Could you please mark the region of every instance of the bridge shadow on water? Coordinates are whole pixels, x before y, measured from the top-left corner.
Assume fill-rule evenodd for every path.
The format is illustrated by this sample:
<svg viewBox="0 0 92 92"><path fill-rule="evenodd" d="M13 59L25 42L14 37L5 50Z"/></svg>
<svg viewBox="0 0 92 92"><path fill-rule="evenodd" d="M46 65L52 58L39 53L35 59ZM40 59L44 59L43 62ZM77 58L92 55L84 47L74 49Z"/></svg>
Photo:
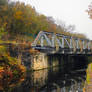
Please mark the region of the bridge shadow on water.
<svg viewBox="0 0 92 92"><path fill-rule="evenodd" d="M83 85L85 81L86 77L86 75L85 70L78 70L65 73L66 72L62 71L62 69L55 68L48 70L44 70L36 71L30 74L29 72L25 80L21 85L14 88L11 92L77 92L75 91L79 90L81 91L84 85Z"/></svg>
<svg viewBox="0 0 92 92"><path fill-rule="evenodd" d="M39 71L28 72L26 73L26 77L24 81L18 85L14 86L10 88L9 86L7 89L7 91L0 91L1 92L83 92L82 90L84 86L86 78L86 73L87 63L88 65L87 61L87 57L81 56L80 57L74 56L71 57L70 55L67 59L66 57L68 56L63 56L64 64L63 62L63 66L59 61L59 65L58 67L52 67L48 69L39 70ZM59 59L57 60L61 61L62 57L58 55L54 55ZM50 55L50 59L51 61L51 57ZM70 58L70 62L69 60Z"/></svg>

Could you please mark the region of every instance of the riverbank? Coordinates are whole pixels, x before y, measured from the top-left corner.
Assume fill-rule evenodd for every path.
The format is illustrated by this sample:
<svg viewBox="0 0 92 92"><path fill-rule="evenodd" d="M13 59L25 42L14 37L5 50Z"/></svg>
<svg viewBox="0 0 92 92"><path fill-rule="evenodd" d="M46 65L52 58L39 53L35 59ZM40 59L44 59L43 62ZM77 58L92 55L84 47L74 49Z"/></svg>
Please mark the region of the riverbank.
<svg viewBox="0 0 92 92"><path fill-rule="evenodd" d="M92 64L91 62L88 66L88 67L86 71L86 78L85 85L83 89L83 92L92 92Z"/></svg>
<svg viewBox="0 0 92 92"><path fill-rule="evenodd" d="M86 79L85 84L83 90L83 92L92 92L92 56L88 56L88 64L86 72Z"/></svg>
<svg viewBox="0 0 92 92"><path fill-rule="evenodd" d="M4 46L0 46L0 90L5 90L7 88L7 84L8 86L12 86L25 77L26 68L23 66L18 64L18 61L20 61L16 58L10 56L9 52L7 52L7 50Z"/></svg>

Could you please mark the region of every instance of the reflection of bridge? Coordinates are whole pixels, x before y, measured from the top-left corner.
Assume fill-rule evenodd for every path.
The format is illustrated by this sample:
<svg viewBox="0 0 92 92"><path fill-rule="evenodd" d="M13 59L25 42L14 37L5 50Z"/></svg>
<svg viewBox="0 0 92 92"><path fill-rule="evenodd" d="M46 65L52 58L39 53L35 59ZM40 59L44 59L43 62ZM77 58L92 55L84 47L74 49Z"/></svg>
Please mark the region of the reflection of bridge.
<svg viewBox="0 0 92 92"><path fill-rule="evenodd" d="M91 41L87 39L83 39L69 36L64 35L51 32L48 32L40 31L36 38L32 44L32 48L37 49L35 50L39 50L46 53L54 53L69 54L92 54L92 45L91 47L92 42L92 41Z"/></svg>

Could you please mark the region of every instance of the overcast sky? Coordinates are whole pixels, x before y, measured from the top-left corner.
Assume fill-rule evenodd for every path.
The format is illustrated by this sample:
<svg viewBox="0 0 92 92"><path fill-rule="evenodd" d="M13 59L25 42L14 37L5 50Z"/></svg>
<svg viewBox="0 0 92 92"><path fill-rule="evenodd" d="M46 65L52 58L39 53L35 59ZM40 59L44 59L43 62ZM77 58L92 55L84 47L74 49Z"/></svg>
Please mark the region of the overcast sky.
<svg viewBox="0 0 92 92"><path fill-rule="evenodd" d="M36 8L37 12L38 12L47 16L52 16L55 20L59 19L58 20L66 21L65 22L68 26L69 24L77 26L76 27L76 32L85 34L88 38L92 39L92 20L88 18L90 17L88 16L87 12L84 12L88 9L88 5L92 2L92 0L15 0L18 1L23 1L30 4Z"/></svg>

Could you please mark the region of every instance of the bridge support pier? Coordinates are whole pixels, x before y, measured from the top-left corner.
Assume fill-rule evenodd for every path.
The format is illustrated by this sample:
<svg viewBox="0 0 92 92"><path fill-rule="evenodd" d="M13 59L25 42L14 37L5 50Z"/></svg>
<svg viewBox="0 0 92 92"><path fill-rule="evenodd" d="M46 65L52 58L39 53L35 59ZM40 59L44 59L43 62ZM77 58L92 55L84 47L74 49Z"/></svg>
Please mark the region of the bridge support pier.
<svg viewBox="0 0 92 92"><path fill-rule="evenodd" d="M42 53L38 53L34 55L33 56L31 68L34 70L38 70L48 68L59 66L59 64L58 57L56 57L53 55L49 55Z"/></svg>
<svg viewBox="0 0 92 92"><path fill-rule="evenodd" d="M82 66L84 65L82 64L86 64L87 61L85 56L76 56L66 55L54 54L48 55L44 53L37 53L33 55L33 58L31 62L31 67L33 70L37 70L41 69L50 68L58 66L61 68L65 69L67 71L68 70L75 69L77 67L78 68Z"/></svg>
<svg viewBox="0 0 92 92"><path fill-rule="evenodd" d="M33 56L32 64L31 68L34 70L38 70L43 69L48 67L47 55L43 53L38 53L34 55Z"/></svg>

